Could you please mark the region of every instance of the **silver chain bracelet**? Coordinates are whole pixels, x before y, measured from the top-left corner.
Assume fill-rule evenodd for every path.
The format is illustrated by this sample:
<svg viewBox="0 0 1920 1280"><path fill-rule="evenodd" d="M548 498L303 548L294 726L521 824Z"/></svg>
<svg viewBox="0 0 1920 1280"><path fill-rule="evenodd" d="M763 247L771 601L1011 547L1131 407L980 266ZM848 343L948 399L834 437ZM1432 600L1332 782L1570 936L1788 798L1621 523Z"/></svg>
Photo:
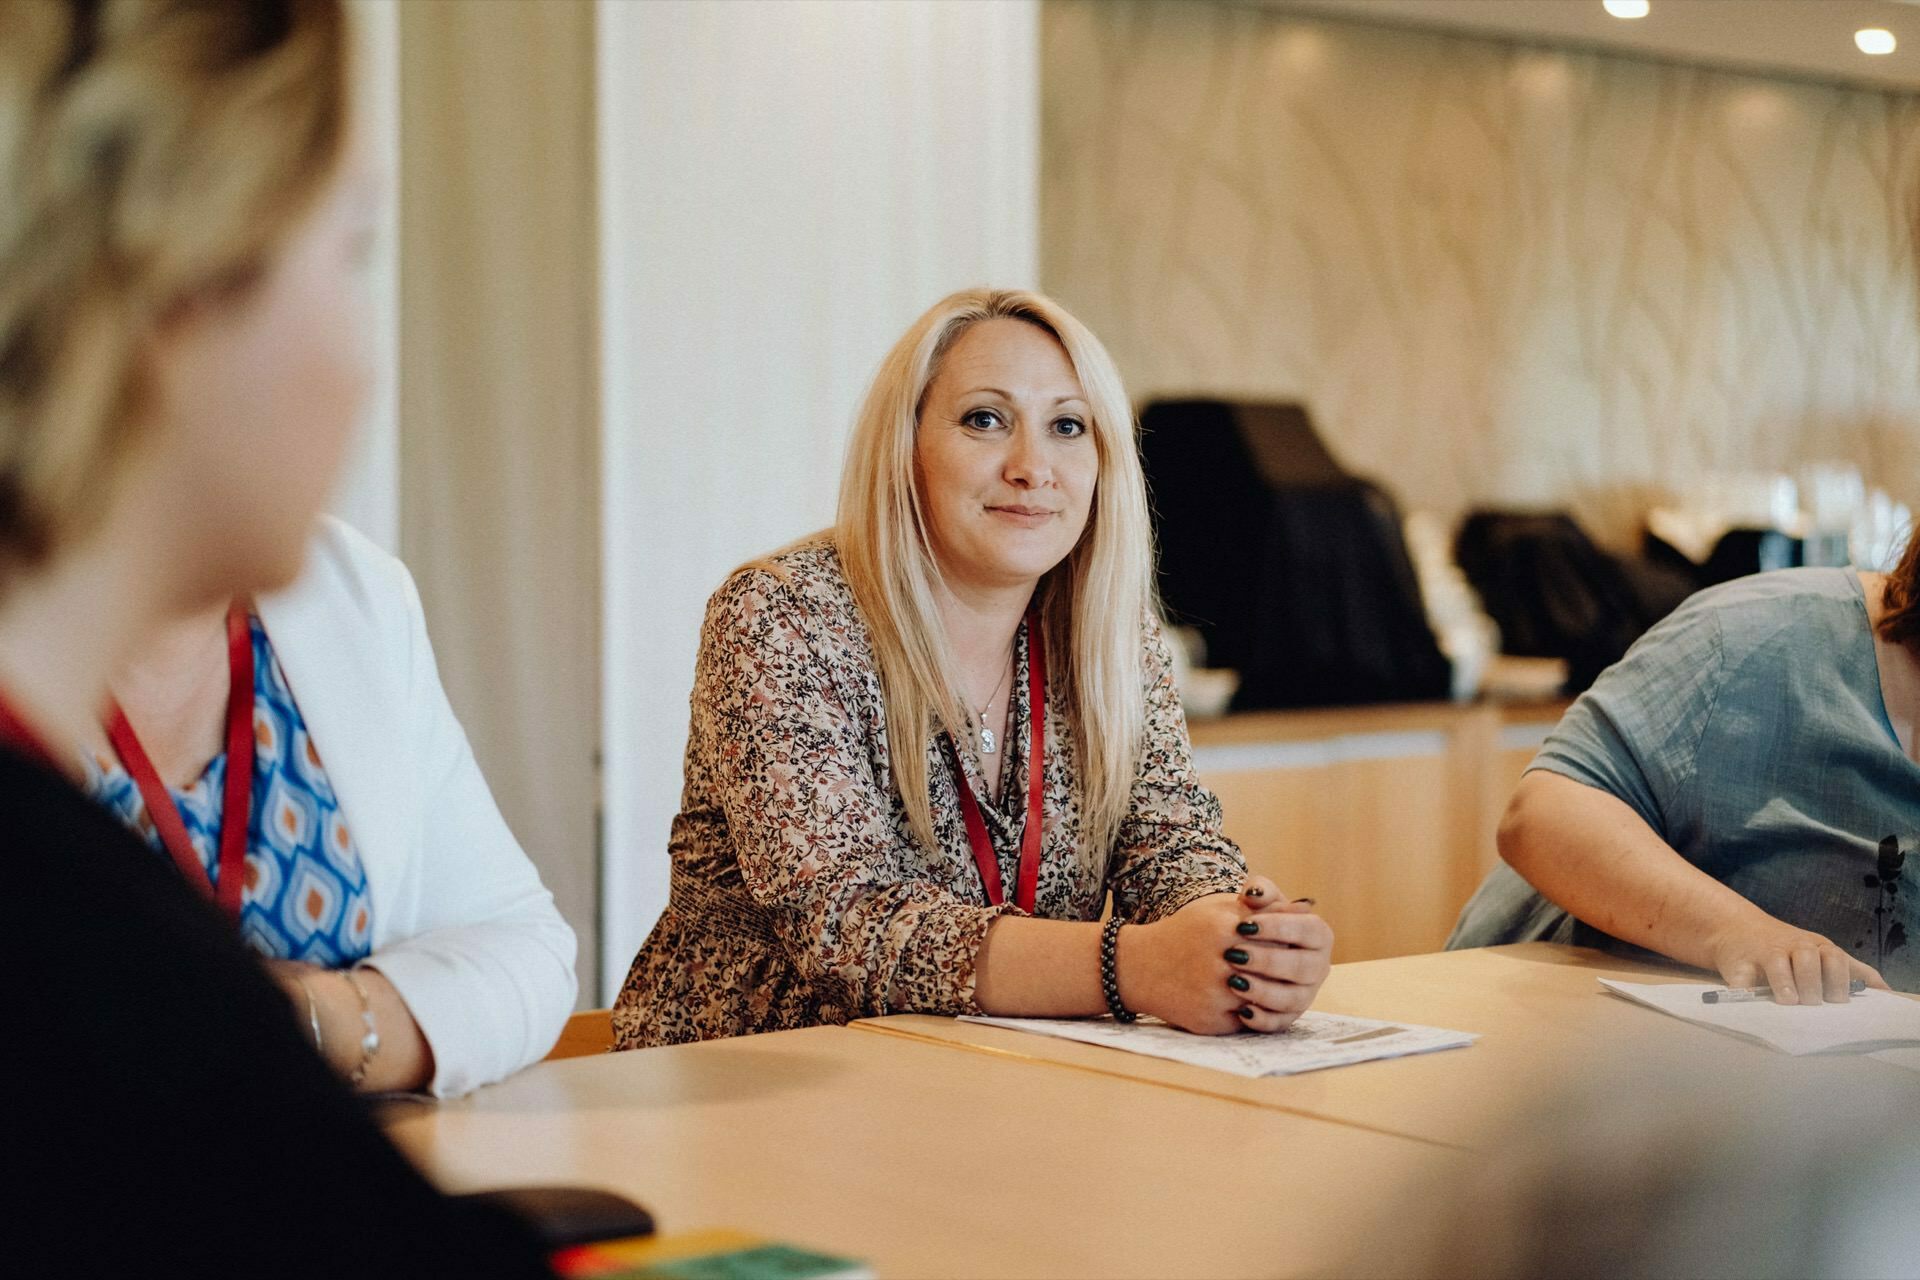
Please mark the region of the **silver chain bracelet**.
<svg viewBox="0 0 1920 1280"><path fill-rule="evenodd" d="M361 1059L347 1078L354 1088L360 1087L366 1078L374 1058L382 1045L371 1001L368 993L353 970L349 969L341 971L358 998L361 1008L361 1016L365 1029L360 1041Z"/></svg>
<svg viewBox="0 0 1920 1280"><path fill-rule="evenodd" d="M324 1047L321 1026L317 1010L317 1003L310 987L304 977L295 976L295 980L304 996L315 1052L324 1058Z"/></svg>

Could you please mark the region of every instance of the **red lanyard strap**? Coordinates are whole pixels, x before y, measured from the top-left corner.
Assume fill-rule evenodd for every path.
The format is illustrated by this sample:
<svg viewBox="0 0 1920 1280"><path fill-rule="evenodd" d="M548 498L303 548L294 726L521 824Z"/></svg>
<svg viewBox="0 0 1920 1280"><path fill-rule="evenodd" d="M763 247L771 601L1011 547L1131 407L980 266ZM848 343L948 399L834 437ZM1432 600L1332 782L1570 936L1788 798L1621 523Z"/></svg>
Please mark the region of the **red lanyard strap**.
<svg viewBox="0 0 1920 1280"><path fill-rule="evenodd" d="M227 715L226 756L217 888L204 869L177 806L117 702L112 705L106 733L141 794L149 817L180 873L236 921L240 915L249 827L254 755L253 707L254 675L250 622L246 608L236 601L227 618L230 685Z"/></svg>
<svg viewBox="0 0 1920 1280"><path fill-rule="evenodd" d="M1026 761L1028 788L1027 816L1023 828L1015 905L1028 914L1034 913L1043 821L1046 704L1045 699L1046 669L1045 646L1037 611L1028 612L1030 743ZM963 769L957 780L962 815L975 861L989 904L998 906L1005 900L996 853L978 803Z"/></svg>

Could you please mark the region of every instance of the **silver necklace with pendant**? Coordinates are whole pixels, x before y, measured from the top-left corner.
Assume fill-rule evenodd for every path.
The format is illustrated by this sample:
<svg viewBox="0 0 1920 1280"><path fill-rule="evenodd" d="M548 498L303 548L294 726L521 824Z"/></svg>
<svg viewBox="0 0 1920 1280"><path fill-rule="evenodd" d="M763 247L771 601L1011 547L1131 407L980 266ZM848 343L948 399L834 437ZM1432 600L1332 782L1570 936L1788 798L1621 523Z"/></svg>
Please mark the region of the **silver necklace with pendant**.
<svg viewBox="0 0 1920 1280"><path fill-rule="evenodd" d="M1012 673L1012 650L1010 646L1007 664L1000 681L996 686L987 703L977 712L979 745L980 753L984 756L992 756L997 752L998 741L992 730L986 723L986 717Z"/></svg>

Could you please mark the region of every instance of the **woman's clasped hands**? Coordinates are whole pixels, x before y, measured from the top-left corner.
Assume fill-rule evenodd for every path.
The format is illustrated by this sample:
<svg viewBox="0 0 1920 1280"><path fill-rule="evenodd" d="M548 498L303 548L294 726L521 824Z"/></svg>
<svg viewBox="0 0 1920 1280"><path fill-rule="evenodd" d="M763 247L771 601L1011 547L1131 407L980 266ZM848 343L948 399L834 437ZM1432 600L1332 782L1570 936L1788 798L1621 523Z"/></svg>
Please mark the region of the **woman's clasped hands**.
<svg viewBox="0 0 1920 1280"><path fill-rule="evenodd" d="M1266 876L1250 876L1239 894L1214 894L1199 898L1156 923L1122 929L1116 942L1115 967L1122 1002L1129 1008L1191 1032L1216 1035L1242 1030L1273 1032L1286 1029L1310 1007L1329 971L1333 931L1313 910L1313 899L1288 900Z"/></svg>

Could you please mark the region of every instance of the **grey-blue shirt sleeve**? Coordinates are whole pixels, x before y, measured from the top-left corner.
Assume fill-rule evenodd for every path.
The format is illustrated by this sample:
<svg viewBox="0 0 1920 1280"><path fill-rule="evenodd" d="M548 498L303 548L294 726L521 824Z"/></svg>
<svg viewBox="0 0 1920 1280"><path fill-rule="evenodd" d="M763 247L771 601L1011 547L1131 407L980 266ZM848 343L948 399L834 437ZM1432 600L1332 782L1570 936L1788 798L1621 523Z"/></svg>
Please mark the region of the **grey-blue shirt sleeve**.
<svg viewBox="0 0 1920 1280"><path fill-rule="evenodd" d="M1647 633L1570 708L1529 767L1559 774L1621 799L1671 845L1701 810L1695 784L1699 746L1714 710L1723 670L1723 640L1717 609L1695 597Z"/></svg>

